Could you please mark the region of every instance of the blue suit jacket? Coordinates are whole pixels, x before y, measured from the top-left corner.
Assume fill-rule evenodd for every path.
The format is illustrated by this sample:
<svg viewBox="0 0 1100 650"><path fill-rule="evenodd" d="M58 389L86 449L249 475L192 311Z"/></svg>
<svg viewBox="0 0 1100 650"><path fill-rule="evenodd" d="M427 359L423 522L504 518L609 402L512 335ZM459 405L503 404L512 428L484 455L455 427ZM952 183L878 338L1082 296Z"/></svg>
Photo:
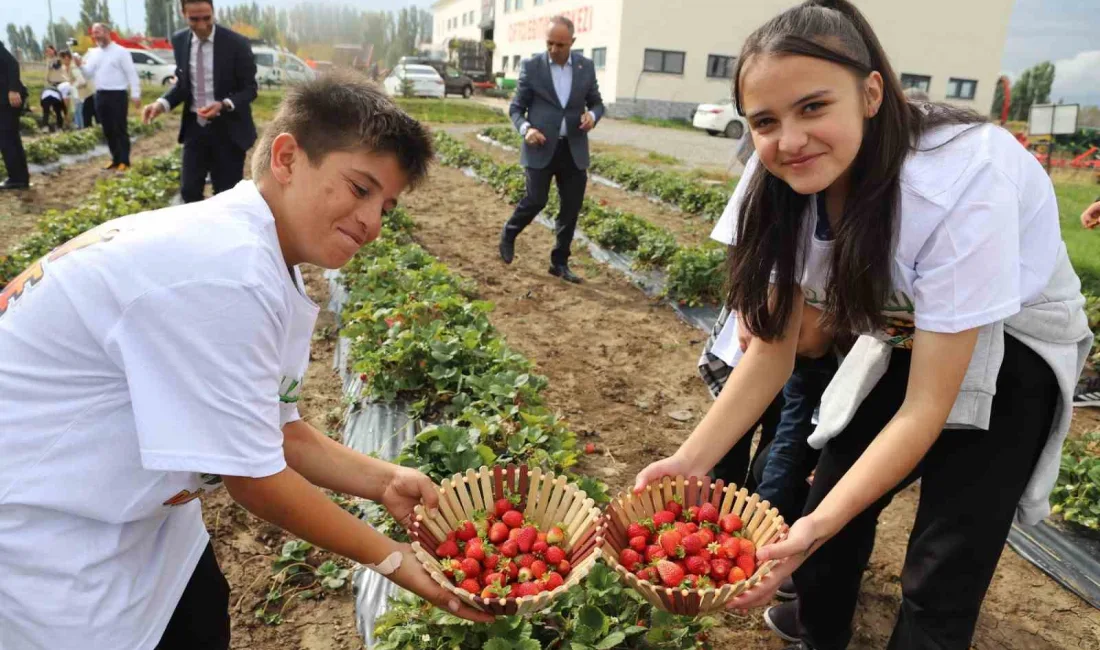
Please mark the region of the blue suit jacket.
<svg viewBox="0 0 1100 650"><path fill-rule="evenodd" d="M594 65L590 59L571 52L569 61L573 69L571 94L565 106L561 105L553 84L548 53L542 53L523 62L515 94L508 111L516 129L520 130L526 122L546 136L547 142L540 146L532 146L524 142L521 148L521 166L540 169L549 166L560 140L559 134L563 116L567 125L566 140L577 168L587 169L589 165L589 148L587 134L579 129L581 115L589 110L593 112L598 123L605 111L599 91Z"/></svg>

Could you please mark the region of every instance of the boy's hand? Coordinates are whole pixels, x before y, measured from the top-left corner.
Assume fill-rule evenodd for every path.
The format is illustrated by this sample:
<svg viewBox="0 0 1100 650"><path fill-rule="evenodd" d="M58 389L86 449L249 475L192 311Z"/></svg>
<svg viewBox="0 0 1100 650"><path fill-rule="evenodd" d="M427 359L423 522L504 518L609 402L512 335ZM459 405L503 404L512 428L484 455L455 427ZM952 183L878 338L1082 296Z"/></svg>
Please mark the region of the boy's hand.
<svg viewBox="0 0 1100 650"><path fill-rule="evenodd" d="M439 497L439 490L431 480L424 474L416 470L405 467L396 467L379 500L382 504L397 521L407 528L412 524L414 508L422 503L426 508L433 508L438 507Z"/></svg>

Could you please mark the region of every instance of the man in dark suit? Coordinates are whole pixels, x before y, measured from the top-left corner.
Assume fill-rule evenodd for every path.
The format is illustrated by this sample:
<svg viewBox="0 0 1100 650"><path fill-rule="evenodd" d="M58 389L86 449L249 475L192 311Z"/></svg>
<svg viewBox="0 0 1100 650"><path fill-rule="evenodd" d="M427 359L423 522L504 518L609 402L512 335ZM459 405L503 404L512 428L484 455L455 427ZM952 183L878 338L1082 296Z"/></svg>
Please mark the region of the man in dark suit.
<svg viewBox="0 0 1100 650"><path fill-rule="evenodd" d="M521 69L516 92L509 110L511 120L524 139L521 149L521 161L526 173L526 194L504 227L499 244L501 258L506 263L513 262L515 238L535 217L547 203L551 180L556 177L561 205L556 226L556 244L551 254L550 274L574 283L582 282L568 267L571 244L586 188L589 157L588 133L603 116L604 110L592 61L570 51L575 40L573 23L564 16L551 17L547 33L547 52L526 60Z"/></svg>
<svg viewBox="0 0 1100 650"><path fill-rule="evenodd" d="M148 122L182 103L184 107L179 138L184 147L181 180L181 196L185 202L201 201L208 172L216 194L229 189L242 179L246 152L256 140L257 134L251 112L251 103L257 97L256 66L249 40L224 26L215 26L213 0L181 0L182 12L190 27L175 34L172 41L176 64L176 83L165 95L144 109L144 120Z"/></svg>
<svg viewBox="0 0 1100 650"><path fill-rule="evenodd" d="M19 118L27 97L27 91L21 82L19 64L13 55L0 42L0 151L9 177L0 184L0 190L10 190L25 189L29 187L29 176L26 157L19 130Z"/></svg>

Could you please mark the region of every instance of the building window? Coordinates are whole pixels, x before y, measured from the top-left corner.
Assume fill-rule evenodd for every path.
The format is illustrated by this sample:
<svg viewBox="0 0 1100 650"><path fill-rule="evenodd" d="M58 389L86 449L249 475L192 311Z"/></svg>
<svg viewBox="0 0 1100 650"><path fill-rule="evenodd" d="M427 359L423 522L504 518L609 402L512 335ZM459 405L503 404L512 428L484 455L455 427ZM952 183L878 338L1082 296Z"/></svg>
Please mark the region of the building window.
<svg viewBox="0 0 1100 650"><path fill-rule="evenodd" d="M606 66L606 47L592 48L592 58L595 69L604 69Z"/></svg>
<svg viewBox="0 0 1100 650"><path fill-rule="evenodd" d="M504 12L507 13L511 11L512 7L512 0L505 0L504 5Z"/></svg>
<svg viewBox="0 0 1100 650"><path fill-rule="evenodd" d="M508 63L509 59L507 55L503 56L502 55L501 70L502 71L507 71L508 67Z"/></svg>
<svg viewBox="0 0 1100 650"><path fill-rule="evenodd" d="M917 89L926 93L929 92L931 77L924 75L919 75L904 73L901 76L901 83L903 91L912 88Z"/></svg>
<svg viewBox="0 0 1100 650"><path fill-rule="evenodd" d="M515 8L517 11L523 9L523 0L515 0Z"/></svg>
<svg viewBox="0 0 1100 650"><path fill-rule="evenodd" d="M651 72L657 72L675 74L683 74L685 56L684 52L647 49L644 52L644 71Z"/></svg>
<svg viewBox="0 0 1100 650"><path fill-rule="evenodd" d="M533 4L535 6L543 5L545 0L534 0Z"/></svg>
<svg viewBox="0 0 1100 650"><path fill-rule="evenodd" d="M721 55L708 55L707 68L707 78L732 78L736 60L736 57Z"/></svg>
<svg viewBox="0 0 1100 650"><path fill-rule="evenodd" d="M977 81L965 79L950 78L947 85L947 90L946 97L953 99L965 99L970 100L975 98Z"/></svg>
<svg viewBox="0 0 1100 650"><path fill-rule="evenodd" d="M513 71L518 70L521 60L520 55L513 55L512 63L512 67Z"/></svg>

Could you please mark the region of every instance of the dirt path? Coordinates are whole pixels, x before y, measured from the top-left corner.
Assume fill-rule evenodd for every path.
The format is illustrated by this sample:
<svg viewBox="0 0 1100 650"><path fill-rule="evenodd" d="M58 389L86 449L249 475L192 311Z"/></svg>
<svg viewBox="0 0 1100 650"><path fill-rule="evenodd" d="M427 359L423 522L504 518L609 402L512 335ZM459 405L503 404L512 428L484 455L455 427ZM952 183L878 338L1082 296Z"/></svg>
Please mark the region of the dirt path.
<svg viewBox="0 0 1100 650"><path fill-rule="evenodd" d="M452 169L438 168L431 184L410 196L407 202L418 225L418 240L452 269L478 281L482 297L498 305L492 319L511 345L530 357L550 379L548 401L580 432L592 432L604 455L587 459L583 470L597 474L617 488L625 487L643 465L675 449L711 402L693 370L703 334L680 322L665 306L645 299L641 292L578 253L574 260L588 282L576 288L548 277L545 263L553 241L549 230L533 224L518 240L516 262L506 268L496 258L497 231L511 209L487 188ZM1094 622L1096 612L1006 548L983 608L973 647L1013 649L1100 648L1100 627ZM865 577L853 648L873 649L885 647L900 600L900 568L918 494L916 486L899 496L881 519L875 551ZM716 648L777 648L783 645L765 629L756 613L747 618L729 617L715 636ZM683 408L692 412L694 421L679 424L666 414Z"/></svg>
<svg viewBox="0 0 1100 650"><path fill-rule="evenodd" d="M0 252L4 252L33 230L40 217L48 210L65 210L81 203L94 187L98 179L105 178L114 173L103 170L105 163L109 161L109 154L75 164L65 166L50 174L31 174L32 189L24 191L0 193ZM131 159L136 162L141 159L169 152L175 145L178 132L178 117L165 121L163 128L152 136L140 138L132 144Z"/></svg>

